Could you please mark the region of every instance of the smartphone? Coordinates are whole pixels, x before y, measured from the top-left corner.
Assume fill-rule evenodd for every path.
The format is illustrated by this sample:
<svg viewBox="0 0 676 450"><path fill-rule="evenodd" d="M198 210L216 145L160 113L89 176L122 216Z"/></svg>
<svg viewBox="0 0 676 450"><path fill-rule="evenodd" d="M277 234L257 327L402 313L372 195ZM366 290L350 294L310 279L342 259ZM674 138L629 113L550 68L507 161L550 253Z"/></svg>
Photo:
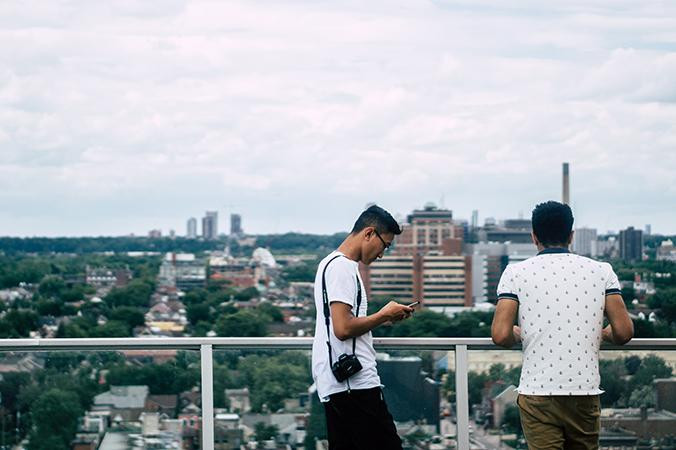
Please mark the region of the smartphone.
<svg viewBox="0 0 676 450"><path fill-rule="evenodd" d="M409 307L414 307L420 304L420 301L416 301L407 305Z"/></svg>

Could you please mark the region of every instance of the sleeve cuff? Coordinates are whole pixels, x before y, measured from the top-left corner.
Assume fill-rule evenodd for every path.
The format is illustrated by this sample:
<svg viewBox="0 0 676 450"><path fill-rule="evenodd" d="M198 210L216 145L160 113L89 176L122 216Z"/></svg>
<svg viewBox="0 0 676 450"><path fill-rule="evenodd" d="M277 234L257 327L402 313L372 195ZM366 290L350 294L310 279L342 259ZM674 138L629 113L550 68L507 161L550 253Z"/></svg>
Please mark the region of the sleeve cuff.
<svg viewBox="0 0 676 450"><path fill-rule="evenodd" d="M606 297L607 295L618 294L622 295L622 291L620 289L614 288L612 289L606 289L605 293Z"/></svg>
<svg viewBox="0 0 676 450"><path fill-rule="evenodd" d="M506 299L513 300L519 302L519 299L517 295L516 294L508 293L499 293L497 299L498 297L498 300L502 299Z"/></svg>

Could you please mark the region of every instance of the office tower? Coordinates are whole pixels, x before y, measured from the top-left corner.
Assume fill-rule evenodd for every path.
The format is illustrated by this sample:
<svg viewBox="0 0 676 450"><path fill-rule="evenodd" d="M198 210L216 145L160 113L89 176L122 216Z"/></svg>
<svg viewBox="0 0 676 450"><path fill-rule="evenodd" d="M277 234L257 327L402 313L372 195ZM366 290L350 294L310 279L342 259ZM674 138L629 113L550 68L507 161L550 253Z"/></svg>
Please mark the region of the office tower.
<svg viewBox="0 0 676 450"><path fill-rule="evenodd" d="M241 225L241 215L237 214L231 214L230 219L230 234L233 235L238 235L243 234L243 231Z"/></svg>
<svg viewBox="0 0 676 450"><path fill-rule="evenodd" d="M629 227L625 230L621 230L619 236L620 256L625 262L642 260L643 242L643 234L642 230L637 230L633 227Z"/></svg>
<svg viewBox="0 0 676 450"><path fill-rule="evenodd" d="M590 228L579 228L575 229L572 246L573 252L579 255L593 257L597 257L597 230Z"/></svg>
<svg viewBox="0 0 676 450"><path fill-rule="evenodd" d="M522 261L537 254L537 248L531 243L515 243L484 242L465 245L465 253L471 255L472 261L472 288L473 304L497 301L497 287L503 271L508 264Z"/></svg>
<svg viewBox="0 0 676 450"><path fill-rule="evenodd" d="M213 240L218 238L218 213L215 211L207 211L205 216L202 220L202 235L205 240Z"/></svg>
<svg viewBox="0 0 676 450"><path fill-rule="evenodd" d="M153 229L148 232L148 237L151 238L160 238L162 237L162 233L160 229Z"/></svg>
<svg viewBox="0 0 676 450"><path fill-rule="evenodd" d="M362 266L361 270L367 290L367 296L383 296L403 302L415 300L419 300L427 307L472 306L472 277L471 256L428 254L416 255L387 255L368 266Z"/></svg>
<svg viewBox="0 0 676 450"><path fill-rule="evenodd" d="M563 163L563 192L562 199L563 203L569 205L570 203L570 193L569 188L570 190L569 181L569 163Z"/></svg>
<svg viewBox="0 0 676 450"><path fill-rule="evenodd" d="M403 227L402 234L396 239L396 254L401 255L408 255L425 254L431 252L442 252L444 244L452 245L448 240L459 240L459 245L455 245L458 249L462 246L463 228L454 223L451 210L437 208L434 204L429 203L421 210L414 210L407 218L407 222Z"/></svg>
<svg viewBox="0 0 676 450"><path fill-rule="evenodd" d="M188 219L187 224L187 230L186 237L190 239L195 239L197 236L197 222L196 218L192 217Z"/></svg>
<svg viewBox="0 0 676 450"><path fill-rule="evenodd" d="M650 224L646 224L645 226L645 230L644 234L647 236L650 236L651 234L651 226Z"/></svg>
<svg viewBox="0 0 676 450"><path fill-rule="evenodd" d="M478 226L478 210L473 210L472 212L471 223L471 227L472 231L476 230L476 229Z"/></svg>

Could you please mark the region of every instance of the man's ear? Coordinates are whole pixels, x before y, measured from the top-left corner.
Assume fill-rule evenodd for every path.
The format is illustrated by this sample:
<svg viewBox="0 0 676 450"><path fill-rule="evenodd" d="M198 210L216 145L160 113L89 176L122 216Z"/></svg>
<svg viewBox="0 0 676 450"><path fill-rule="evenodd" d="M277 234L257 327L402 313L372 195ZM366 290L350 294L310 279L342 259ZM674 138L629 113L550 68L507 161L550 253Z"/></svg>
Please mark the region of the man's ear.
<svg viewBox="0 0 676 450"><path fill-rule="evenodd" d="M569 236L567 243L568 246L570 246L574 237L575 230L572 230Z"/></svg>
<svg viewBox="0 0 676 450"><path fill-rule="evenodd" d="M531 235L532 241L536 247L540 245L540 243L537 237L534 232L531 232Z"/></svg>

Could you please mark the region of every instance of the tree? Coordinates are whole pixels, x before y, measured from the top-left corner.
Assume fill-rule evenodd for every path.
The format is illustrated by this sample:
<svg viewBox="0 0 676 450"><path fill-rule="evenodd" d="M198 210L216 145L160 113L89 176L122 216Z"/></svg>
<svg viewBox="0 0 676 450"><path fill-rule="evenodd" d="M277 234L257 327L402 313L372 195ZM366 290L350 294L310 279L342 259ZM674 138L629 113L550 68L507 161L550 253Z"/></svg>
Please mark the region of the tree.
<svg viewBox="0 0 676 450"><path fill-rule="evenodd" d="M258 337L267 335L267 324L269 320L267 316L264 316L242 309L233 314L226 314L221 316L216 323L215 331L220 336L227 336Z"/></svg>
<svg viewBox="0 0 676 450"><path fill-rule="evenodd" d="M653 387L649 385L645 385L633 391L630 396L628 402L628 406L632 408L650 407L654 407L656 404L656 395Z"/></svg>
<svg viewBox="0 0 676 450"><path fill-rule="evenodd" d="M254 287L250 287L242 290L238 292L234 295L236 300L239 301L248 301L260 295L259 291Z"/></svg>
<svg viewBox="0 0 676 450"><path fill-rule="evenodd" d="M128 306L147 307L153 290L153 282L149 280L134 279L125 287L112 289L108 295L104 299L107 304L111 307L124 306Z"/></svg>
<svg viewBox="0 0 676 450"><path fill-rule="evenodd" d="M502 422L506 429L509 433L522 434L522 430L519 411L518 407L514 405L508 405L505 410Z"/></svg>
<svg viewBox="0 0 676 450"><path fill-rule="evenodd" d="M259 442L274 439L278 436L279 430L276 425L267 425L263 422L257 422L254 426L255 440Z"/></svg>
<svg viewBox="0 0 676 450"><path fill-rule="evenodd" d="M143 311L139 308L127 306L121 306L123 307L114 308L111 312L109 317L113 320L119 321L124 323L131 329L141 326L145 326L145 317Z"/></svg>
<svg viewBox="0 0 676 450"><path fill-rule="evenodd" d="M62 277L54 275L50 275L43 278L38 288L38 292L44 296L48 298L59 298L61 294L66 288L65 282Z"/></svg>
<svg viewBox="0 0 676 450"><path fill-rule="evenodd" d="M99 325L91 329L89 333L91 337L131 337L131 330L126 323L114 320L111 320L102 325Z"/></svg>
<svg viewBox="0 0 676 450"><path fill-rule="evenodd" d="M648 301L648 303L651 308L658 309L658 315L666 320L669 324L676 322L676 288L667 288L665 289L659 289Z"/></svg>
<svg viewBox="0 0 676 450"><path fill-rule="evenodd" d="M308 420L304 445L305 449L312 449L316 448L316 441L326 439L327 437L326 419L325 417L324 408L321 404L317 395L311 395L310 414Z"/></svg>
<svg viewBox="0 0 676 450"><path fill-rule="evenodd" d="M264 315L268 316L269 319L274 322L284 322L284 316L281 309L269 302L265 302L260 304L257 308L258 312Z"/></svg>
<svg viewBox="0 0 676 450"><path fill-rule="evenodd" d="M78 418L84 413L83 409L76 394L53 387L37 399L31 410L35 430L31 433L28 450L41 450L45 449L56 450L62 449L66 450L70 448L70 443L74 436L77 429Z"/></svg>
<svg viewBox="0 0 676 450"><path fill-rule="evenodd" d="M601 383L601 388L606 392L601 397L601 402L604 407L612 407L616 406L628 388L626 379L627 369L624 362L620 359L604 360L599 361L599 367Z"/></svg>
<svg viewBox="0 0 676 450"><path fill-rule="evenodd" d="M663 359L653 355L649 355L642 359L641 364L632 379L631 384L632 388L637 388L641 386L651 385L654 379L659 378L669 378L672 374L672 369L667 365Z"/></svg>
<svg viewBox="0 0 676 450"><path fill-rule="evenodd" d="M188 321L193 325L197 325L201 321L209 322L212 318L211 313L211 309L209 305L205 303L197 303L195 304L188 304L186 310Z"/></svg>

